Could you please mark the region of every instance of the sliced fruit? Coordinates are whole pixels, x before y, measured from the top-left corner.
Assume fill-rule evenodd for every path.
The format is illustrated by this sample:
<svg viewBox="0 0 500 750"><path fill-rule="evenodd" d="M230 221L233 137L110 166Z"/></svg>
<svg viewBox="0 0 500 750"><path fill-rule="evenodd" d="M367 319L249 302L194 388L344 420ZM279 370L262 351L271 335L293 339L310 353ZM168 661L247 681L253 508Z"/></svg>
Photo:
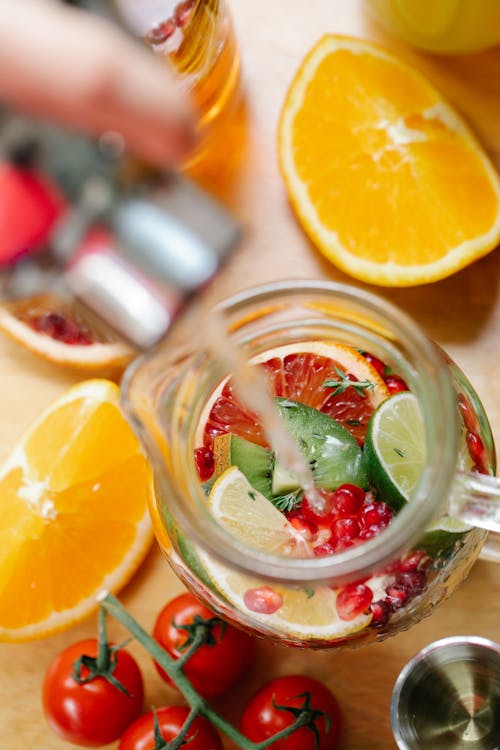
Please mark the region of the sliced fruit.
<svg viewBox="0 0 500 750"><path fill-rule="evenodd" d="M53 362L88 370L95 370L101 368L123 368L134 356L133 350L121 340L88 310L76 301L51 294L5 303L0 306L0 330L36 354Z"/></svg>
<svg viewBox="0 0 500 750"><path fill-rule="evenodd" d="M441 279L485 255L497 245L500 237L500 185L497 173L467 126L429 81L416 70L371 42L343 36L325 35L305 58L288 92L280 118L278 144L281 169L290 200L305 231L329 260L352 276L371 283L392 286L411 286Z"/></svg>
<svg viewBox="0 0 500 750"><path fill-rule="evenodd" d="M215 462L214 477L218 477L231 466L237 466L252 486L267 498L272 497L272 471L274 460L272 452L263 447L232 434L217 436L214 441L214 456Z"/></svg>
<svg viewBox="0 0 500 750"><path fill-rule="evenodd" d="M428 527L421 541L419 540L418 547L425 550L431 557L436 557L445 555L453 551L458 541L467 533L471 530L471 527L459 520L448 516L443 516L436 522Z"/></svg>
<svg viewBox="0 0 500 750"><path fill-rule="evenodd" d="M336 608L337 592L328 587L316 587L312 590L291 589L279 585L265 584L260 580L228 569L205 552L199 552L199 558L214 586L222 595L242 612L263 623L270 631L275 630L293 637L312 640L333 640L346 637L367 627L371 620L371 614L361 614L347 622L340 618ZM240 471L235 467L231 467L216 481L209 498L209 507L219 523L238 539L244 543L266 552L279 555L312 555L309 545L279 511L265 498L253 489ZM266 600L269 604L267 612L263 611Z"/></svg>
<svg viewBox="0 0 500 750"><path fill-rule="evenodd" d="M374 413L369 423L364 450L367 468L370 480L386 503L398 510L409 501L421 477L426 462L426 442L423 418L415 395L407 391L394 395L381 404Z"/></svg>
<svg viewBox="0 0 500 750"><path fill-rule="evenodd" d="M334 641L345 638L366 628L371 622L372 614L361 614L349 621L342 620L338 615L336 604L338 592L328 587L317 586L313 589L292 589L276 584L266 584L266 594L269 587L281 605L277 610L268 614L251 609L247 605L250 595L264 588L262 580L231 571L203 552L202 561L217 590L241 612L268 627L270 632L274 630L291 638L295 637L304 640Z"/></svg>
<svg viewBox="0 0 500 750"><path fill-rule="evenodd" d="M275 457L272 474L272 495L284 495L295 490L300 486L298 481L296 475L291 472L280 464Z"/></svg>
<svg viewBox="0 0 500 750"><path fill-rule="evenodd" d="M266 498L251 485L237 466L229 468L214 484L208 500L209 508L219 523L237 539L249 545L272 554L282 554L288 556L310 556L313 552L302 536L280 511Z"/></svg>
<svg viewBox="0 0 500 750"><path fill-rule="evenodd" d="M355 440L341 424L320 411L289 399L277 398L275 401L288 430L298 443L310 466L317 485L325 489L336 489L340 484L351 483L365 488L367 479L361 450ZM213 476L217 477L230 466L237 466L252 486L268 499L299 488L299 484L295 476L279 464L270 450L232 434L218 435L214 441L215 472Z"/></svg>
<svg viewBox="0 0 500 750"><path fill-rule="evenodd" d="M268 377L271 390L274 395L299 401L323 412L338 421L362 444L370 416L375 408L389 396L389 391L376 369L354 348L346 345L320 341L305 341L273 349L255 358L251 361L263 367ZM197 438L197 443L211 446L215 437L229 432L261 445L267 445L266 438L256 414L240 403L234 391L232 383L229 379L221 383L209 401L201 417ZM334 389L323 386L324 381L338 378L338 370L350 375L359 381L369 381L374 387L358 393L353 387L349 387L342 393L334 394Z"/></svg>
<svg viewBox="0 0 500 750"><path fill-rule="evenodd" d="M363 487L367 487L367 477L364 469L362 452L356 441L341 424L322 412L293 400L279 398L275 400L288 430L295 439L310 465L315 485L325 489L335 489L342 484L348 483Z"/></svg>
<svg viewBox="0 0 500 750"><path fill-rule="evenodd" d="M119 388L107 380L90 380L73 387L40 417L14 450L0 471L0 493L2 509L2 526L0 530L0 641L18 641L34 639L62 629L88 615L96 606L96 596L103 590L116 591L132 576L150 546L152 534L147 505L153 491L152 472L136 437L119 408Z"/></svg>

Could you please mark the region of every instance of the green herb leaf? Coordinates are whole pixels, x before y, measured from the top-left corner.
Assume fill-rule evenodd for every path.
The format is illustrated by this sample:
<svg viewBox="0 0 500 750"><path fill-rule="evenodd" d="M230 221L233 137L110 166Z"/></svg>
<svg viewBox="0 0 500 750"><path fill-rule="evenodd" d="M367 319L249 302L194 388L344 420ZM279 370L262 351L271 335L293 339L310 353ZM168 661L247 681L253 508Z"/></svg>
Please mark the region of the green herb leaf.
<svg viewBox="0 0 500 750"><path fill-rule="evenodd" d="M406 456L406 455L405 451L399 448L395 447L393 449L396 454L402 458L405 458Z"/></svg>
<svg viewBox="0 0 500 750"><path fill-rule="evenodd" d="M346 373L336 366L335 371L339 379L338 380L332 379L328 379L323 382L323 387L334 388L332 395L342 395L350 387L352 387L358 395L366 395L365 391L369 390L373 392L375 386L372 382L367 380L353 381L348 378Z"/></svg>
<svg viewBox="0 0 500 750"><path fill-rule="evenodd" d="M300 488L284 495L279 495L270 499L277 509L284 513L291 511L301 503L303 494L301 488Z"/></svg>

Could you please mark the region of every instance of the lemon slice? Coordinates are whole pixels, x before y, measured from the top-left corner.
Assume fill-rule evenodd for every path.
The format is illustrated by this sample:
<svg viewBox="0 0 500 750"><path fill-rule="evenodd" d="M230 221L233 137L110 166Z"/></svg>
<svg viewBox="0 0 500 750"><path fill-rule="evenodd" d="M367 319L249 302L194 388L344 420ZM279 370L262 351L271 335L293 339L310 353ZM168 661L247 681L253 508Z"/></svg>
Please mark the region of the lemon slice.
<svg viewBox="0 0 500 750"><path fill-rule="evenodd" d="M310 557L313 551L302 536L278 509L264 496L252 487L244 475L237 467L233 466L226 470L215 483L209 497L210 510L220 524L237 539L247 545L271 554L300 557Z"/></svg>
<svg viewBox="0 0 500 750"><path fill-rule="evenodd" d="M231 570L205 552L198 552L200 561L215 588L244 615L258 621L267 627L269 633L276 632L305 640L323 640L333 641L364 629L371 622L372 614L363 614L348 622L341 619L336 610L337 591L329 587L319 586L312 588L292 588L266 581ZM254 489L237 467L231 467L215 482L208 500L210 509L219 523L240 541L259 550L278 555L289 556L312 556L310 546L272 503ZM246 604L248 592L262 589L271 590L275 598L281 601L281 605L274 611L268 614L250 609Z"/></svg>

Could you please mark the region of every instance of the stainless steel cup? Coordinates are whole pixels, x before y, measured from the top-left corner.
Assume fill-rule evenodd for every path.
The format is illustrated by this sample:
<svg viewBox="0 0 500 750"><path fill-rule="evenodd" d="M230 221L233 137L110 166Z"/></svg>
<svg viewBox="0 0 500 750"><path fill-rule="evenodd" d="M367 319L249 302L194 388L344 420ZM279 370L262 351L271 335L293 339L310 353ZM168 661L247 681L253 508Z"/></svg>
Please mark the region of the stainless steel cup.
<svg viewBox="0 0 500 750"><path fill-rule="evenodd" d="M391 725L399 750L500 750L500 644L483 638L459 636L442 639L431 644L418 653L402 670L395 684L391 704Z"/></svg>

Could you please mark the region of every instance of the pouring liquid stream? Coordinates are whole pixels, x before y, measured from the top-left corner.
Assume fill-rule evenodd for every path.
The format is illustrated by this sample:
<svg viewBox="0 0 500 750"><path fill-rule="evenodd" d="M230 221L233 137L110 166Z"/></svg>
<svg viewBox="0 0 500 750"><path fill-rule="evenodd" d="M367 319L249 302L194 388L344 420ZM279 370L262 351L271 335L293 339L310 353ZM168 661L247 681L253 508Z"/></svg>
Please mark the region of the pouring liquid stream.
<svg viewBox="0 0 500 750"><path fill-rule="evenodd" d="M324 509L324 501L316 488L310 467L292 435L288 431L273 401L264 372L261 368L248 363L243 353L229 338L223 317L212 309L209 314L204 315L206 343L218 360L230 373L238 397L243 404L258 415L269 441L280 463L285 469L296 477L298 483L310 502L319 513Z"/></svg>

